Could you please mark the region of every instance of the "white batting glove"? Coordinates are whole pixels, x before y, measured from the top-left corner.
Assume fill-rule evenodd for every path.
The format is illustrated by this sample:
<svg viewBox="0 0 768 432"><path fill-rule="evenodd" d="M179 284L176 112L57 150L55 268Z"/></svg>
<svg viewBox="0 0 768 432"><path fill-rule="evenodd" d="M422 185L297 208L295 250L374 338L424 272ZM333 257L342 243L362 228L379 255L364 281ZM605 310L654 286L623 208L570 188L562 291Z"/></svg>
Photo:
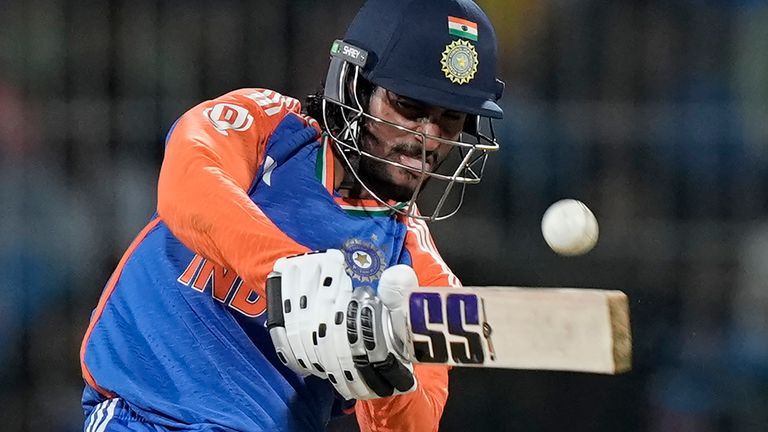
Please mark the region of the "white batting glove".
<svg viewBox="0 0 768 432"><path fill-rule="evenodd" d="M402 357L406 324L401 290L418 286L417 279L411 267L398 265L384 271L380 281L381 298L376 296L370 288L360 287L353 292L351 280L345 271L344 255L337 250L315 252L281 259L276 262L267 282L268 328L280 361L302 376L311 374L328 379L344 399L370 399L409 392L417 387L411 364Z"/></svg>

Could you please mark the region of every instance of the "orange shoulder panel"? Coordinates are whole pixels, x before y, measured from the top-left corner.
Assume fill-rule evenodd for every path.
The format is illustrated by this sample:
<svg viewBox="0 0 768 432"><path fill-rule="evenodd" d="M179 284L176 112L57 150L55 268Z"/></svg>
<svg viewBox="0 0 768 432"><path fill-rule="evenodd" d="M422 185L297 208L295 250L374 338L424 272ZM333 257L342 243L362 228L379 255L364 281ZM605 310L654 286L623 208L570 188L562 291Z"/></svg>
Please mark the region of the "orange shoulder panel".
<svg viewBox="0 0 768 432"><path fill-rule="evenodd" d="M265 89L241 89L203 103L186 112L177 122L168 139L158 185L158 214L176 237L190 249L214 262L234 271L262 294L264 282L274 262L281 257L306 251L305 247L298 244L281 232L261 211L248 196L247 192L259 168L267 141L273 131L286 115L298 114L301 108L298 101Z"/></svg>

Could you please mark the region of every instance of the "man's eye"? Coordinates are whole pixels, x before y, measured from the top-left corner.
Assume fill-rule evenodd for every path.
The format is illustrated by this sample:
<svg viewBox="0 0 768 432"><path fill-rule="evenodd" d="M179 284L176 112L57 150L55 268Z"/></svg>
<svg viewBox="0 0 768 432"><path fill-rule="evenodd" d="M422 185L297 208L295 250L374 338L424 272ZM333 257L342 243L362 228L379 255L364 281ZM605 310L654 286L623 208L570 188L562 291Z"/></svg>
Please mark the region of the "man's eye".
<svg viewBox="0 0 768 432"><path fill-rule="evenodd" d="M416 104L407 101L401 100L397 100L396 103L400 108L408 110L415 110L419 108Z"/></svg>

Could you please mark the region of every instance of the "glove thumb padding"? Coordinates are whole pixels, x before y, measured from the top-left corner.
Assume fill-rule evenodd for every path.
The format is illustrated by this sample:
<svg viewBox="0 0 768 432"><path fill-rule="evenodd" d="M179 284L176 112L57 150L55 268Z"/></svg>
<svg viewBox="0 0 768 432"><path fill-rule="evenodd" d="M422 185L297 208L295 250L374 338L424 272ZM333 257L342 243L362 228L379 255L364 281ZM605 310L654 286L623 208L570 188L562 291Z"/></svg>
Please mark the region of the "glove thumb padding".
<svg viewBox="0 0 768 432"><path fill-rule="evenodd" d="M418 279L415 272L412 267L403 264L399 264L385 269L380 278L377 294L390 311L397 310L406 307L405 300L406 290L419 288Z"/></svg>
<svg viewBox="0 0 768 432"><path fill-rule="evenodd" d="M406 311L408 307L407 302L407 294L408 290L415 289L419 287L418 279L415 272L411 266L400 264L388 268L383 272L379 282L377 294L386 307L390 312L392 330L399 339L399 342L406 342L408 336ZM405 347L401 345L396 347L397 352L403 353Z"/></svg>

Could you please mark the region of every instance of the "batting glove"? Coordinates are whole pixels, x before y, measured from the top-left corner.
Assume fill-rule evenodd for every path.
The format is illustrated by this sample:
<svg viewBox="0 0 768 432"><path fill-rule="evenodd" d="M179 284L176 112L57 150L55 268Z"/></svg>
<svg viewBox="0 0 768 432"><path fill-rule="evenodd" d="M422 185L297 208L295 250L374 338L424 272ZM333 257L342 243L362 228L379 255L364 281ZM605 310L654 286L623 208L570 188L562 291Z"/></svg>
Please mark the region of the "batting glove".
<svg viewBox="0 0 768 432"><path fill-rule="evenodd" d="M268 328L279 359L284 364L302 376L314 375L329 380L344 399L372 399L415 391L416 383L411 363L402 356L407 335L402 291L419 285L411 267L398 265L384 271L380 280L379 290L382 294L378 297L370 287L352 288L352 281L346 273L344 255L338 250L326 250L280 259L275 264L267 280Z"/></svg>

